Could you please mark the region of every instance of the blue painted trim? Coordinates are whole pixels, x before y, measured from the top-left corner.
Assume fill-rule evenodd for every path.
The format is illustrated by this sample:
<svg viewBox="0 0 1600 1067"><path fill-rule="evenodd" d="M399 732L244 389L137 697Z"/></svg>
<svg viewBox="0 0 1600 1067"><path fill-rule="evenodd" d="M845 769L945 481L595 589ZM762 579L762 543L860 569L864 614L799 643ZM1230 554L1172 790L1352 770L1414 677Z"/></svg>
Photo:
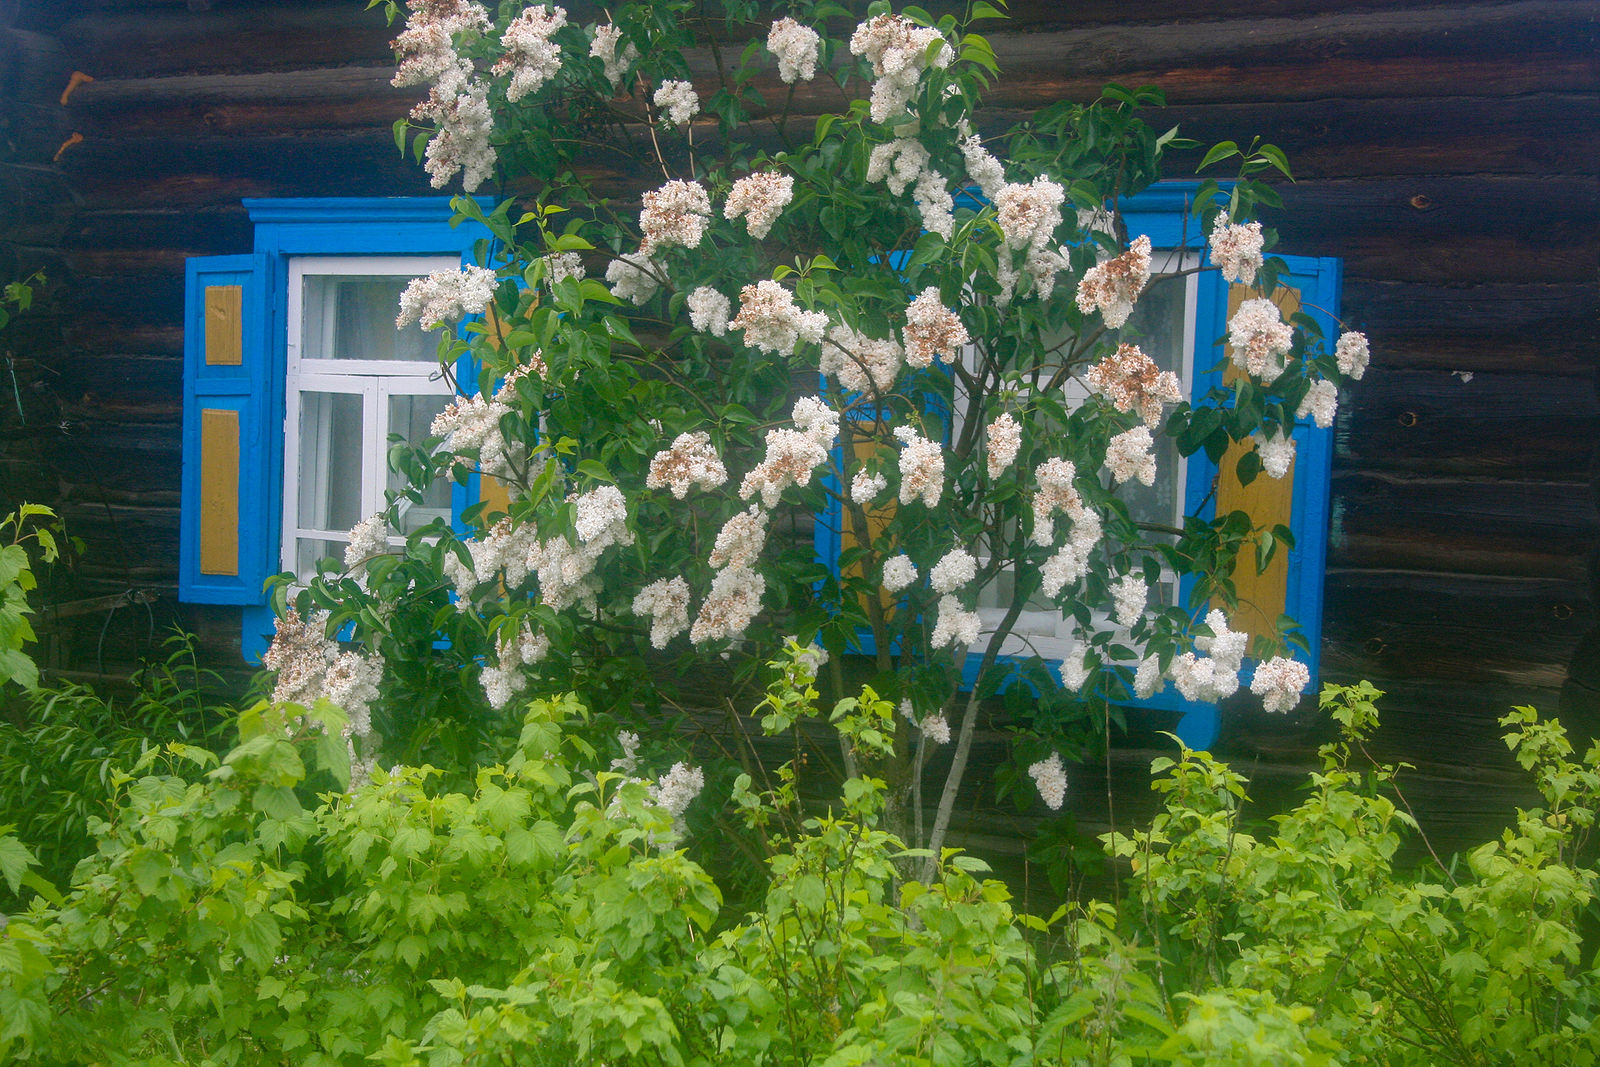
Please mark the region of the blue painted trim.
<svg viewBox="0 0 1600 1067"><path fill-rule="evenodd" d="M269 385L263 353L265 346L265 305L270 297L264 256L248 255L191 258L186 265L185 281L184 408L181 432L183 459L180 481L179 595L185 602L244 605L262 603L272 544L259 488L269 475L273 424L266 398ZM206 408L234 410L239 418L239 447L238 556L234 575L201 574L199 567L201 480L201 411ZM204 359L204 289L214 285L239 285L242 294L241 363L237 366L209 366Z"/></svg>
<svg viewBox="0 0 1600 1067"><path fill-rule="evenodd" d="M253 255L196 259L189 262L185 326L184 505L180 517L180 600L245 605L241 638L246 661L255 662L264 649L271 616L262 587L267 575L277 572L281 549L288 259L298 255L458 255L468 264L477 242L492 237L486 227L470 220L451 227L450 198L325 198L247 199L242 202L255 227ZM221 589L213 576L196 577L193 557L198 545L198 395L229 397L255 429L240 451L254 464L241 478L241 554L258 561L247 578L243 569L233 588ZM246 324L253 343L247 341L244 367L208 386L200 374L200 393L190 385L202 335L203 308L194 279L199 271L233 270L245 288ZM471 366L464 361L457 371L463 384L475 381ZM486 214L495 206L491 198L477 198ZM462 504L454 508L457 523Z"/></svg>

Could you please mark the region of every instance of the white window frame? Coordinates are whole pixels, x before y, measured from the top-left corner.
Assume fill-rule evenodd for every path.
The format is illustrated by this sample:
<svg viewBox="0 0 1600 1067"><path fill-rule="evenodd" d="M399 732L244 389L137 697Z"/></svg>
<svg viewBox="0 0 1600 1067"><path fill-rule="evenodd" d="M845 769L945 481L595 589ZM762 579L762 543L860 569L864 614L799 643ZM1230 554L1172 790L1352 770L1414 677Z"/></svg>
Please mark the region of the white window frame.
<svg viewBox="0 0 1600 1067"><path fill-rule="evenodd" d="M382 255L329 256L311 255L288 258L287 347L284 420L285 461L283 465L281 566L298 574L298 550L302 540L348 543L348 529L333 530L301 525L299 511L303 451L306 443L301 440L302 395L306 393L339 393L363 397L360 517L366 518L383 508L387 484L389 398L399 396L455 396L455 390L434 361L334 359L305 358L302 342L305 313L305 279L330 275L390 275L414 279L437 270L460 270L459 255L408 256ZM405 537L391 530L388 540L394 546L404 545Z"/></svg>
<svg viewBox="0 0 1600 1067"><path fill-rule="evenodd" d="M1076 619L1058 610L1023 610L999 651L1002 656L1023 657L1035 654L1046 660L1063 661L1080 647ZM1190 398L1196 373L1195 360L1199 298L1200 253L1194 249L1168 248L1152 250L1151 282L1164 275L1184 273L1185 307L1182 342L1178 360L1181 396ZM1189 460L1180 454L1172 476L1175 492L1171 524L1180 529L1183 525ZM953 397L952 435L959 438L972 402L957 378ZM1064 401L1071 410L1087 400L1092 390L1074 374L1063 385ZM1008 608L980 606L976 609L982 621L984 634L994 633ZM1170 602L1178 602L1178 575L1164 568L1161 581ZM1109 631L1118 629L1109 613L1097 610L1093 619L1096 630ZM967 346L962 355L963 364L970 372L976 369L976 346ZM974 553L981 569L991 560L987 554Z"/></svg>

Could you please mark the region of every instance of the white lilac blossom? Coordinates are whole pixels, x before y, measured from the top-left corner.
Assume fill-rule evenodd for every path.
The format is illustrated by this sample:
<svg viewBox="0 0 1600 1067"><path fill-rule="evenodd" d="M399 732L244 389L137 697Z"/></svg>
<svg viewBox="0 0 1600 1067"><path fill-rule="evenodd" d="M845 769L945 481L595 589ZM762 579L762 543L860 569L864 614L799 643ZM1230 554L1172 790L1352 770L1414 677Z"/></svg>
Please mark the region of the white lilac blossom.
<svg viewBox="0 0 1600 1067"><path fill-rule="evenodd" d="M724 524L717 536L708 561L712 568L747 567L754 565L766 544L768 515L755 504L746 510L735 513Z"/></svg>
<svg viewBox="0 0 1600 1067"><path fill-rule="evenodd" d="M702 286L693 290L689 295L686 302L690 315L692 327L697 331L720 337L727 333L731 312L731 301L727 296L708 286Z"/></svg>
<svg viewBox="0 0 1600 1067"><path fill-rule="evenodd" d="M1337 386L1332 382L1325 379L1320 379L1313 382L1297 410L1296 418L1304 418L1310 416L1319 428L1326 429L1332 426L1337 410Z"/></svg>
<svg viewBox="0 0 1600 1067"><path fill-rule="evenodd" d="M438 89L412 110L412 118L435 123L438 129L427 142L424 165L433 187L442 188L460 171L464 191L473 192L492 176L498 157L490 139L493 127L493 116L488 102L487 89L480 81L473 81L452 97L438 98Z"/></svg>
<svg viewBox="0 0 1600 1067"><path fill-rule="evenodd" d="M820 35L814 30L799 23L792 18L786 17L774 22L768 35L767 48L778 59L780 79L787 84L793 84L797 81L810 81L815 77L820 51Z"/></svg>
<svg viewBox="0 0 1600 1067"><path fill-rule="evenodd" d="M743 287L740 296L741 304L738 314L729 324L729 329L743 330L746 344L756 349L778 355L792 355L801 341L820 343L827 325L827 317L821 313L804 311L795 304L793 295L776 281L764 280Z"/></svg>
<svg viewBox="0 0 1600 1067"><path fill-rule="evenodd" d="M661 110L668 125L677 126L686 124L700 109L700 102L690 82L685 80L664 80L653 94L653 102L657 108Z"/></svg>
<svg viewBox="0 0 1600 1067"><path fill-rule="evenodd" d="M371 760L362 758L372 738L371 704L378 699L384 668L382 657L341 650L338 644L325 636L329 616L325 611L304 619L291 607L277 623L277 631L262 660L264 667L277 675L272 700L276 703L291 703L310 708L319 697L328 699L347 714L343 735L349 748L352 766L351 789L364 785L371 768Z"/></svg>
<svg viewBox="0 0 1600 1067"><path fill-rule="evenodd" d="M1148 595L1148 588L1143 576L1136 574L1122 576L1112 587L1115 619L1118 625L1125 629L1131 628L1143 614Z"/></svg>
<svg viewBox="0 0 1600 1067"><path fill-rule="evenodd" d="M1231 631L1221 610L1213 609L1206 618L1206 626L1213 632L1211 637L1196 637L1194 643L1196 651L1210 655L1198 655L1194 652L1186 652L1174 659L1169 672L1184 699L1212 703L1232 695L1239 687L1238 675L1248 640L1247 633Z"/></svg>
<svg viewBox="0 0 1600 1067"><path fill-rule="evenodd" d="M1280 427L1264 437L1259 431L1251 435L1251 439L1255 444L1265 472L1269 477L1280 479L1287 475L1293 462L1295 454L1295 445L1293 437L1286 435Z"/></svg>
<svg viewBox="0 0 1600 1067"><path fill-rule="evenodd" d="M766 454L762 462L745 476L740 487L740 499L747 499L759 493L765 506L770 509L778 505L783 490L792 485L804 487L809 484L814 470L828 460L828 448L811 435L797 429L775 428L766 433Z"/></svg>
<svg viewBox="0 0 1600 1067"><path fill-rule="evenodd" d="M793 176L776 172L760 172L742 178L735 182L724 205L724 217L733 220L744 217L750 237L758 239L765 238L784 209L793 200Z"/></svg>
<svg viewBox="0 0 1600 1067"><path fill-rule="evenodd" d="M537 574L540 601L554 610L563 610L575 603L592 606L600 590L593 572L605 550L613 546L624 547L634 543L634 534L627 526L626 500L615 486L603 485L584 493L567 498L574 504L576 544L560 534L534 544L528 549L525 564L526 570Z"/></svg>
<svg viewBox="0 0 1600 1067"><path fill-rule="evenodd" d="M919 179L930 160L930 154L917 140L910 138L900 138L874 146L869 155L866 179L869 183L885 182L892 196L901 196L905 190Z"/></svg>
<svg viewBox="0 0 1600 1067"><path fill-rule="evenodd" d="M676 820L681 819L688 807L704 788L704 777L701 768L690 766L683 762L678 762L649 789L651 799Z"/></svg>
<svg viewBox="0 0 1600 1067"><path fill-rule="evenodd" d="M1057 275L1070 266L1063 251L1039 245L1030 248L1024 262L1024 270L1033 281L1035 292L1039 300L1044 301L1049 299L1053 293Z"/></svg>
<svg viewBox="0 0 1600 1067"><path fill-rule="evenodd" d="M1175 373L1162 371L1137 345L1123 344L1113 353L1090 368L1087 375L1089 383L1097 392L1106 397L1119 412L1136 412L1147 427L1154 427L1161 419L1163 405L1177 402L1181 397L1181 385Z"/></svg>
<svg viewBox="0 0 1600 1067"><path fill-rule="evenodd" d="M497 281L496 272L491 269L470 265L458 270L440 270L410 281L401 295L396 323L397 330L418 322L426 330L433 330L445 324L454 324L466 316L484 313L493 297Z"/></svg>
<svg viewBox="0 0 1600 1067"><path fill-rule="evenodd" d="M644 587L634 598L631 608L636 616L651 618L651 644L654 649L664 649L673 638L690 627L687 609L691 594L687 582L680 576L658 580Z"/></svg>
<svg viewBox="0 0 1600 1067"><path fill-rule="evenodd" d="M1240 369L1269 384L1283 373L1285 356L1293 343L1293 332L1290 326L1283 322L1278 307L1269 300L1262 298L1253 298L1242 302L1229 323L1229 343L1232 362Z"/></svg>
<svg viewBox="0 0 1600 1067"><path fill-rule="evenodd" d="M960 548L954 548L939 560L932 569L929 576L930 584L935 591L942 594L952 594L975 579L977 568L977 561L971 554Z"/></svg>
<svg viewBox="0 0 1600 1067"><path fill-rule="evenodd" d="M888 486L887 478L882 473L872 473L863 468L857 471L852 480L850 491L852 501L863 506L870 505Z"/></svg>
<svg viewBox="0 0 1600 1067"><path fill-rule="evenodd" d="M585 269L578 253L574 252L551 253L545 257L547 280L552 289L562 281L569 279L580 282L585 276Z"/></svg>
<svg viewBox="0 0 1600 1067"><path fill-rule="evenodd" d="M944 459L940 444L923 437L910 427L903 426L895 428L894 435L904 446L898 459L901 478L899 500L902 506L918 499L928 508L936 508L942 495L944 475Z"/></svg>
<svg viewBox="0 0 1600 1067"><path fill-rule="evenodd" d="M953 645L970 646L978 640L981 629L981 617L977 612L965 610L958 599L952 595L944 595L938 601L938 613L934 630L931 637L931 647L942 648Z"/></svg>
<svg viewBox="0 0 1600 1067"><path fill-rule="evenodd" d="M1021 447L1021 427L1009 412L1003 412L985 428L985 450L987 474L991 480L997 479L1014 461Z"/></svg>
<svg viewBox="0 0 1600 1067"><path fill-rule="evenodd" d="M1065 689L1072 693L1078 693L1083 689L1093 669L1089 661L1089 650L1075 645L1064 657L1058 672Z"/></svg>
<svg viewBox="0 0 1600 1067"><path fill-rule="evenodd" d="M809 436L824 448L832 448L837 439L840 421L840 414L831 408L817 396L798 398L791 411L791 420L797 430Z"/></svg>
<svg viewBox="0 0 1600 1067"><path fill-rule="evenodd" d="M916 184L914 192L923 227L928 232L938 234L948 242L953 239L955 222L954 213L954 199L947 187L947 179L939 172L930 168L923 171Z"/></svg>
<svg viewBox="0 0 1600 1067"><path fill-rule="evenodd" d="M934 713L923 718L916 724L923 737L928 741L937 745L948 744L951 739L951 728L946 718L942 714Z"/></svg>
<svg viewBox="0 0 1600 1067"><path fill-rule="evenodd" d="M943 39L936 29L918 26L900 15L881 14L859 25L852 36L850 47L852 55L864 56L872 63L874 82L871 93L870 111L873 122L883 123L904 109L911 99L921 73L927 65L930 45ZM945 43L934 55L933 66L941 68L947 66L954 58L954 51Z"/></svg>
<svg viewBox="0 0 1600 1067"><path fill-rule="evenodd" d="M619 746L622 752L622 756L613 759L610 764L610 769L629 776L634 775L638 770L637 754L640 743L640 738L638 734L630 731L619 731L617 738Z"/></svg>
<svg viewBox="0 0 1600 1067"><path fill-rule="evenodd" d="M1141 661L1135 675L1134 686L1135 696L1139 699L1149 699L1159 690L1163 682L1164 676L1159 657L1152 654Z"/></svg>
<svg viewBox="0 0 1600 1067"><path fill-rule="evenodd" d="M984 147L980 138L970 131L970 127L963 127L959 146L966 164L968 175L980 188L985 197L992 202L1006 184L1004 167L997 158Z"/></svg>
<svg viewBox="0 0 1600 1067"><path fill-rule="evenodd" d="M995 197L996 218L1009 248L1018 249L1047 245L1062 220L1062 206L1065 201L1065 191L1059 184L1041 176L1026 184L1016 183L1005 185Z"/></svg>
<svg viewBox="0 0 1600 1067"><path fill-rule="evenodd" d="M508 25L501 38L501 46L506 52L491 71L498 76L513 75L505 93L509 102L516 102L555 77L561 65L561 48L550 37L567 23L567 12L559 6L549 9L539 6L527 8Z"/></svg>
<svg viewBox="0 0 1600 1067"><path fill-rule="evenodd" d="M459 170L464 188L470 192L492 175L498 157L490 141L493 122L486 85L477 75L472 59L455 51L455 37L469 38L486 34L491 24L487 10L480 5L462 0L440 0L436 2L414 4L405 29L393 43L400 62L392 83L398 87L429 84L429 94L411 110L411 118L437 127L428 141L424 165L434 187L443 187Z"/></svg>
<svg viewBox="0 0 1600 1067"><path fill-rule="evenodd" d="M1065 513L1072 524L1067 542L1048 559L1041 569L1042 591L1047 598L1054 598L1068 585L1078 581L1087 573L1089 559L1103 533L1103 524L1098 513L1086 506L1073 484L1077 470L1071 462L1058 458L1050 458L1035 469L1035 476L1038 486L1032 501L1034 521L1033 542L1041 547L1052 547L1055 539L1054 514L1059 511Z"/></svg>
<svg viewBox="0 0 1600 1067"><path fill-rule="evenodd" d="M963 347L970 343L970 338L959 316L943 304L937 286L928 286L907 307L907 323L902 332L906 362L917 369L927 368L935 358L954 361Z"/></svg>
<svg viewBox="0 0 1600 1067"><path fill-rule="evenodd" d="M680 434L669 448L657 453L651 460L645 486L650 489L669 488L676 499L684 499L692 486L698 485L707 490L713 489L725 483L728 477L726 468L712 446L709 434L698 431Z"/></svg>
<svg viewBox="0 0 1600 1067"><path fill-rule="evenodd" d="M846 391L861 393L869 392L886 393L892 389L904 359L900 345L895 340L868 337L843 324L830 327L820 355L818 367L820 373L836 380Z"/></svg>
<svg viewBox="0 0 1600 1067"><path fill-rule="evenodd" d="M1156 459L1152 451L1154 442L1150 430L1141 425L1113 436L1108 443L1105 461L1105 466L1117 486L1134 479L1147 486L1153 486L1157 471Z"/></svg>
<svg viewBox="0 0 1600 1067"><path fill-rule="evenodd" d="M496 654L496 666L483 668L479 680L492 707L503 709L514 695L526 688L527 678L521 667L535 665L548 654L550 643L546 635L529 630L520 630L513 636L502 631L497 643Z"/></svg>
<svg viewBox="0 0 1600 1067"><path fill-rule="evenodd" d="M642 255L653 255L658 248L676 246L692 249L700 244L711 215L711 206L706 189L697 182L671 180L658 189L644 193L640 222L643 238L640 249Z"/></svg>
<svg viewBox="0 0 1600 1067"><path fill-rule="evenodd" d="M1047 759L1041 760L1031 765L1027 771L1034 781L1041 798L1051 810L1059 810L1063 805L1067 788L1067 782L1064 765L1058 753L1052 753Z"/></svg>
<svg viewBox="0 0 1600 1067"><path fill-rule="evenodd" d="M1334 353L1337 365L1341 373L1353 380L1361 380L1369 363L1370 353L1368 341L1363 333L1356 331L1346 331L1340 335Z"/></svg>
<svg viewBox="0 0 1600 1067"><path fill-rule="evenodd" d="M658 267L642 248L639 253L619 256L608 265L606 278L612 289L613 295L641 306L651 298L659 288Z"/></svg>
<svg viewBox="0 0 1600 1067"><path fill-rule="evenodd" d="M1076 296L1077 307L1085 314L1098 310L1108 328L1116 329L1124 325L1132 311L1135 302L1150 278L1151 244L1149 237L1141 235L1132 242L1127 252L1089 269L1080 281Z"/></svg>
<svg viewBox="0 0 1600 1067"><path fill-rule="evenodd" d="M1049 547L1054 541L1053 515L1060 510L1072 516L1083 509L1082 500L1073 483L1077 474L1076 467L1071 461L1052 456L1035 469L1035 479L1038 486L1032 501L1034 523L1033 542L1040 547Z"/></svg>
<svg viewBox="0 0 1600 1067"><path fill-rule="evenodd" d="M511 480L526 458L526 447L519 442L507 441L501 430L501 421L510 411L509 405L498 397L486 399L480 396L456 398L432 420L429 431L432 436L445 438L443 448L467 461L475 455L479 470L503 481Z"/></svg>
<svg viewBox="0 0 1600 1067"><path fill-rule="evenodd" d="M601 59L604 65L604 75L610 83L614 91L619 90L627 69L638 57L637 48L630 42L625 44L620 52L617 48L622 32L613 25L603 25L596 28L590 52L592 57Z"/></svg>
<svg viewBox="0 0 1600 1067"><path fill-rule="evenodd" d="M696 644L718 639L740 637L760 608L760 601L765 589L765 578L758 572L746 567L729 567L716 574L709 594L699 610L690 633L690 640Z"/></svg>
<svg viewBox="0 0 1600 1067"><path fill-rule="evenodd" d="M387 523L382 513L375 513L355 525L349 532L349 539L344 555L345 568L349 571L354 571L368 560L388 552Z"/></svg>
<svg viewBox="0 0 1600 1067"><path fill-rule="evenodd" d="M490 28L488 11L478 3L453 2L412 5L406 26L393 43L398 63L392 83L396 88L441 82L450 87L458 87L472 77L474 70L470 59L458 54L454 47L454 35L482 34Z"/></svg>
<svg viewBox="0 0 1600 1067"><path fill-rule="evenodd" d="M1297 705L1304 690L1310 684L1310 673L1307 665L1285 657L1276 657L1256 665L1250 687L1252 693L1263 698L1264 710L1270 713L1287 713Z"/></svg>
<svg viewBox="0 0 1600 1067"><path fill-rule="evenodd" d="M917 571L911 559L906 554L898 554L885 561L882 570L882 587L890 593L896 593L909 586L917 580Z"/></svg>
<svg viewBox="0 0 1600 1067"><path fill-rule="evenodd" d="M1263 235L1261 225L1258 221L1232 225L1228 213L1224 210L1215 220L1209 239L1211 262L1219 268L1225 281L1252 286L1263 263Z"/></svg>
<svg viewBox="0 0 1600 1067"><path fill-rule="evenodd" d="M446 577L458 593L457 610L467 611L469 599L478 586L488 581L497 573L503 574L505 587L513 589L521 585L530 573L529 555L538 545L536 530L531 524L514 526L509 519L503 519L478 537L462 544L470 555L470 564L462 562L453 550L441 553L441 564Z"/></svg>

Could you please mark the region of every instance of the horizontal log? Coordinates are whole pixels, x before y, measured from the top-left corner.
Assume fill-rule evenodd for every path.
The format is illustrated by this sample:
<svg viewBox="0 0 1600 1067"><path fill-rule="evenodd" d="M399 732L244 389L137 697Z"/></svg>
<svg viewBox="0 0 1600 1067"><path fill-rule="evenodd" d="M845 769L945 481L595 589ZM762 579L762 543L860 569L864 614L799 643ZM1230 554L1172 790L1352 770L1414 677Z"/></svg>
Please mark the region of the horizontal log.
<svg viewBox="0 0 1600 1067"><path fill-rule="evenodd" d="M1471 475L1529 479L1569 480L1582 477L1589 467L1600 425L1600 412L1591 380L1524 374L1481 373L1464 382L1460 376L1430 371L1375 372L1351 391L1347 412L1337 427L1337 460L1344 470L1403 472L1431 475Z"/></svg>
<svg viewBox="0 0 1600 1067"><path fill-rule="evenodd" d="M1562 684L1572 655L1597 620L1587 581L1500 577L1435 572L1330 568L1325 581L1323 661L1330 675L1346 677L1394 677L1556 688Z"/></svg>
<svg viewBox="0 0 1600 1067"><path fill-rule="evenodd" d="M175 72L258 71L289 66L325 66L355 62L380 63L392 59L390 43L397 30L386 27L380 14L364 11L362 4L336 3L312 6L218 4L206 11L142 10L85 14L66 23L61 30L62 38L72 41L82 69L98 78L141 77Z"/></svg>
<svg viewBox="0 0 1600 1067"><path fill-rule="evenodd" d="M1346 322L1367 332L1375 341L1376 364L1393 369L1437 369L1447 371L1535 370L1552 374L1586 375L1592 373L1600 294L1589 281L1542 285L1501 283L1466 286L1443 286L1346 277L1343 289L1343 316Z"/></svg>
<svg viewBox="0 0 1600 1067"><path fill-rule="evenodd" d="M1339 470L1333 477L1333 517L1329 553L1330 566L1346 568L1371 567L1425 569L1446 558L1453 569L1475 573L1584 580L1588 556L1600 536L1600 518L1595 511L1594 486L1590 481L1539 482L1428 478Z"/></svg>
<svg viewBox="0 0 1600 1067"><path fill-rule="evenodd" d="M178 508L83 502L63 505L61 514L69 530L86 543L76 572L82 576L123 582L129 587L138 587L151 582L171 582L177 572L178 544Z"/></svg>
<svg viewBox="0 0 1600 1067"><path fill-rule="evenodd" d="M427 176L409 157L400 158L387 131L253 139L161 138L86 140L63 159L63 168L93 207L161 208L176 205L237 203L237 196L439 195L428 183Z"/></svg>
<svg viewBox="0 0 1600 1067"><path fill-rule="evenodd" d="M1538 93L1509 98L1450 96L1393 100L1325 99L1271 105L1231 104L1173 106L1151 119L1159 125L1178 124L1183 134L1207 143L1236 138L1245 130L1287 150L1297 178L1394 177L1404 175L1586 175L1592 173L1592 160L1600 156L1600 97L1592 93ZM1198 152L1172 154L1172 174L1198 163Z"/></svg>
<svg viewBox="0 0 1600 1067"><path fill-rule="evenodd" d="M241 203L236 197L233 202L181 210L172 207L137 210L119 206L105 209L85 208L76 215L65 243L74 251L172 247L190 249L199 254L218 254L238 251L253 246L253 227Z"/></svg>
<svg viewBox="0 0 1600 1067"><path fill-rule="evenodd" d="M68 325L65 332L66 339L74 350L94 356L105 354L132 354L143 357L180 357L183 351L183 330L179 321L159 323L121 323L96 318L90 321L79 320Z"/></svg>

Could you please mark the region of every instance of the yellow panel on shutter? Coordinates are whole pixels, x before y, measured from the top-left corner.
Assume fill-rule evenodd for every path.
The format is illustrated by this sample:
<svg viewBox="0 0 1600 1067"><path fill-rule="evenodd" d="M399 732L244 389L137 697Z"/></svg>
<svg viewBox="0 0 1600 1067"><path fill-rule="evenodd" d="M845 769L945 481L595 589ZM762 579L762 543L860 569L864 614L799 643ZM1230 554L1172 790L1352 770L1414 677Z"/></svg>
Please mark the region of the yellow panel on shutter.
<svg viewBox="0 0 1600 1067"><path fill-rule="evenodd" d="M1279 480L1259 473L1249 486L1241 485L1236 473L1239 458L1256 447L1248 441L1232 443L1218 465L1217 514L1221 516L1236 510L1248 512L1257 528L1290 524L1296 463L1292 463L1289 472ZM1287 599L1288 554L1281 545L1264 573L1258 573L1254 551L1242 552L1233 576L1240 606L1229 627L1255 635L1273 633L1278 617L1284 613ZM1286 319L1300 309L1299 290L1280 286L1272 297ZM1228 314L1230 322L1239 305L1254 294L1248 288L1237 285L1230 287ZM1231 362L1225 367L1224 380L1231 383L1240 373Z"/></svg>
<svg viewBox="0 0 1600 1067"><path fill-rule="evenodd" d="M486 515L492 512L509 513L510 500L508 487L498 479L486 474L480 474L478 498L486 505L483 513Z"/></svg>
<svg viewBox="0 0 1600 1067"><path fill-rule="evenodd" d="M864 542L857 536L852 515L853 509L847 505L840 506L841 526L840 552L858 547L869 547L886 529L896 514L897 501L892 499L882 506L865 508L868 536ZM881 428L869 423L855 426L851 438L855 459L859 463L871 458L878 448L878 442L865 434L878 432ZM897 595L880 590L880 602L887 616L891 613L897 600ZM862 577L862 564L857 561L841 570L841 577ZM864 614L869 611L865 596L861 600L861 609ZM840 487L848 495L848 485Z"/></svg>
<svg viewBox="0 0 1600 1067"><path fill-rule="evenodd" d="M205 287L204 351L206 364L213 366L238 366L242 364L242 342L243 328L242 287L238 285L221 285Z"/></svg>
<svg viewBox="0 0 1600 1067"><path fill-rule="evenodd" d="M201 574L234 575L239 574L239 510L240 430L239 413L231 409L204 409L201 413L200 536L199 567Z"/></svg>

